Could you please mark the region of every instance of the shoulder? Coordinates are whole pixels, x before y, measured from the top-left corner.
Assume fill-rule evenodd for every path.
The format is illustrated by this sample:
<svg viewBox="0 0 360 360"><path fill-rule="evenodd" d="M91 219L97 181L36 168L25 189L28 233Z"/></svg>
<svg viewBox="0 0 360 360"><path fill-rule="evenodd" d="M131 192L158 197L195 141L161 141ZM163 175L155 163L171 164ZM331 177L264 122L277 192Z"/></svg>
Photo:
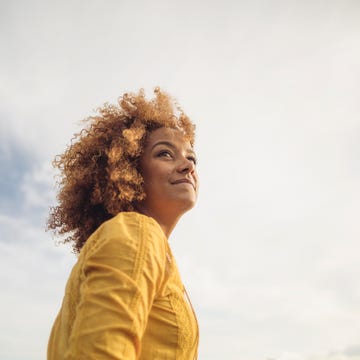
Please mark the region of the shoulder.
<svg viewBox="0 0 360 360"><path fill-rule="evenodd" d="M126 232L130 234L138 234L145 230L151 232L151 233L160 237L164 237L164 234L159 224L152 218L148 216L135 212L121 212L111 219L105 222L102 226L103 230L112 231L119 231Z"/></svg>
<svg viewBox="0 0 360 360"><path fill-rule="evenodd" d="M123 252L130 252L148 249L152 251L164 253L167 240L159 224L153 218L134 212L121 212L111 219L103 223L88 239L82 251L86 257L99 251L114 252L122 251Z"/></svg>

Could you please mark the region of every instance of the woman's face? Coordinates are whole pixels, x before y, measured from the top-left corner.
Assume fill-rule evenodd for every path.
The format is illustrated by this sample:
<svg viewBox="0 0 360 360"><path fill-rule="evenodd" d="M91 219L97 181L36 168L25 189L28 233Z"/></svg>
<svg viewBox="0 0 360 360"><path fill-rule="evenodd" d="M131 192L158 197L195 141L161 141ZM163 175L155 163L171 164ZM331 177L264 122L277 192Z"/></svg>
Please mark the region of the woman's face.
<svg viewBox="0 0 360 360"><path fill-rule="evenodd" d="M144 182L144 188L146 195L145 200L141 203L141 207L144 212L150 216L166 212L180 216L195 205L198 192L198 178L196 170L196 161L195 154L189 141L186 141L183 135L179 130L170 128L159 128L151 133L148 138L140 162L140 166Z"/></svg>

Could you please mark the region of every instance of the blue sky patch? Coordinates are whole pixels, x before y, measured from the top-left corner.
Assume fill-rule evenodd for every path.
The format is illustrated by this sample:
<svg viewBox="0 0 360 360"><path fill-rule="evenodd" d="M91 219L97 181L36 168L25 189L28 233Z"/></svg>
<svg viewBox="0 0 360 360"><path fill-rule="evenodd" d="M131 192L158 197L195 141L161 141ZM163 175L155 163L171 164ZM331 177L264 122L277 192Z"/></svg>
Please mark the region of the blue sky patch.
<svg viewBox="0 0 360 360"><path fill-rule="evenodd" d="M24 179L26 173L30 171L33 165L33 160L26 150L14 142L9 142L2 146L3 150L0 154L0 166L1 170L0 185L0 212L10 214L20 211L23 201L23 197L21 189L21 185Z"/></svg>

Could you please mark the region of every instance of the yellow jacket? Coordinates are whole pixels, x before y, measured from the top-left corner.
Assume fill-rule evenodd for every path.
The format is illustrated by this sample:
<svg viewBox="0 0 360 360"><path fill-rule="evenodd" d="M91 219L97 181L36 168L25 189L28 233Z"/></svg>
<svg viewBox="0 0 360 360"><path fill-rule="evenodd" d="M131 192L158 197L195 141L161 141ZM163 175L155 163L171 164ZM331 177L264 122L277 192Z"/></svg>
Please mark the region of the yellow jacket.
<svg viewBox="0 0 360 360"><path fill-rule="evenodd" d="M48 345L48 360L92 360L102 360L139 359L143 360L164 359L188 360L196 358L198 342L198 329L195 316L185 294L175 261L168 246L167 239L158 223L152 218L133 212L122 212L110 220L102 224L89 238L82 249L77 262L73 268L67 284L62 306L53 326Z"/></svg>

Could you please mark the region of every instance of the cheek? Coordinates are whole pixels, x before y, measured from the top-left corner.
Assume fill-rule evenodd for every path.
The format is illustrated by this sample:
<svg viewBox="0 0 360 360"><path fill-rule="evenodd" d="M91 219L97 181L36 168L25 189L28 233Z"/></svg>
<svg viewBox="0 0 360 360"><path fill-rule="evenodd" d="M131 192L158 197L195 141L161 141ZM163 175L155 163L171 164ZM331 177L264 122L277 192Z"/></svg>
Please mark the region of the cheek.
<svg viewBox="0 0 360 360"><path fill-rule="evenodd" d="M162 184L170 179L172 175L172 171L171 166L170 166L165 162L149 161L147 164L142 167L143 171L143 177L145 185L146 186L151 187L149 186L154 186Z"/></svg>
<svg viewBox="0 0 360 360"><path fill-rule="evenodd" d="M163 180L170 178L172 171L171 167L167 166L167 164L161 164L161 165L154 168L153 171L153 178L155 178Z"/></svg>
<svg viewBox="0 0 360 360"><path fill-rule="evenodd" d="M147 184L150 186L156 186L161 184L165 182L169 177L171 172L161 167L154 166L152 168L145 172L143 177L145 184Z"/></svg>

